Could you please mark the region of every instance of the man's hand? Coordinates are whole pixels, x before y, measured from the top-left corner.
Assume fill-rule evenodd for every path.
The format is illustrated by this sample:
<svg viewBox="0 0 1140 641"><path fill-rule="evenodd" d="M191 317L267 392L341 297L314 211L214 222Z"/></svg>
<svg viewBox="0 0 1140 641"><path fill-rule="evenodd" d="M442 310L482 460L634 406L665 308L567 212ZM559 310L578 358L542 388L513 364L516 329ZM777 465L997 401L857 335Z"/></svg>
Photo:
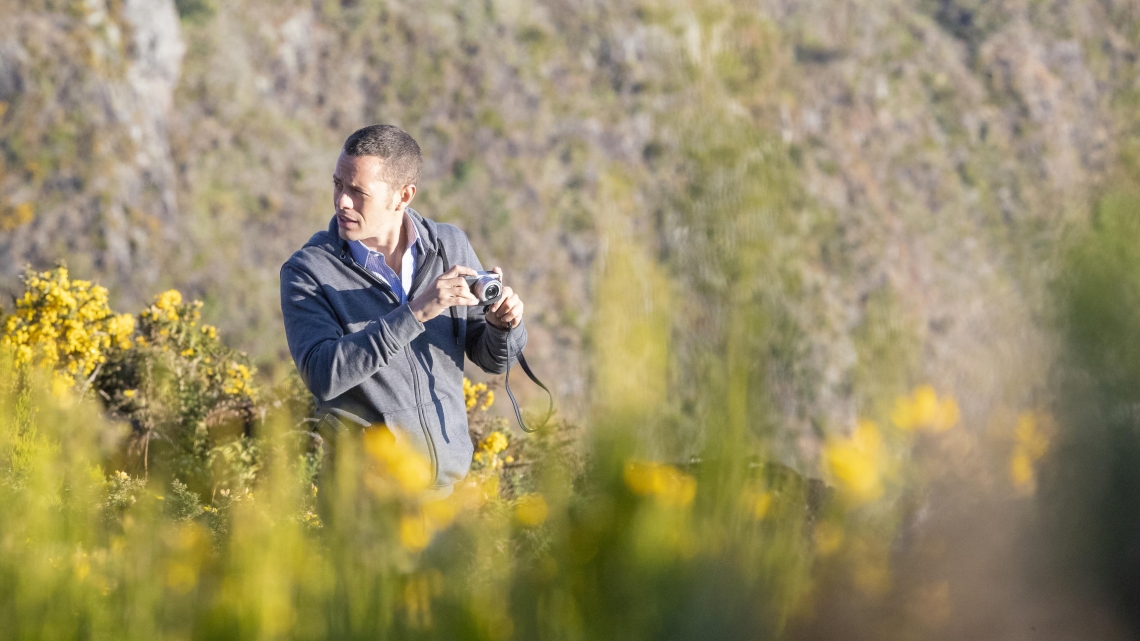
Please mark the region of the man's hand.
<svg viewBox="0 0 1140 641"><path fill-rule="evenodd" d="M489 310L485 317L487 322L502 329L507 329L515 327L521 322L524 308L524 304L510 286L504 286L501 298L491 305ZM495 267L492 271L498 274L502 279L502 271L500 267Z"/></svg>
<svg viewBox="0 0 1140 641"><path fill-rule="evenodd" d="M476 271L468 267L456 265L435 280L433 284L410 303L412 314L423 324L439 315L452 306L466 306L475 305L480 302L472 293L463 276L476 276Z"/></svg>

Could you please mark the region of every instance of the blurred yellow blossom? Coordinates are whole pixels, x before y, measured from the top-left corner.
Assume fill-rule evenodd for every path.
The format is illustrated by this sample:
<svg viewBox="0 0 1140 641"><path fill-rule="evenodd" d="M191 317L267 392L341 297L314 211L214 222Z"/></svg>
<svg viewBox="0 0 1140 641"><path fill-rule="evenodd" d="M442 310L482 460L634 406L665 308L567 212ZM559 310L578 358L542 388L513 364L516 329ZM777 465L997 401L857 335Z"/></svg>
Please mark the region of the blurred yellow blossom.
<svg viewBox="0 0 1140 641"><path fill-rule="evenodd" d="M431 466L428 460L405 443L398 440L390 430L383 426L377 426L365 432L364 449L379 466L382 475L395 481L399 490L405 493L415 493L426 489L431 482Z"/></svg>
<svg viewBox="0 0 1140 641"><path fill-rule="evenodd" d="M960 411L957 402L951 397L939 399L933 387L928 384L916 389L910 397L897 397L891 416L891 422L900 429L908 432L922 430L936 433L945 431L955 426L960 418Z"/></svg>
<svg viewBox="0 0 1140 641"><path fill-rule="evenodd" d="M539 494L527 494L520 497L517 501L514 508L514 517L520 523L527 526L535 526L539 525L545 521L548 515L548 506L543 496Z"/></svg>
<svg viewBox="0 0 1140 641"><path fill-rule="evenodd" d="M399 523L399 534L401 545L406 549L410 551L417 552L424 549L430 541L430 537L425 522L421 514L402 514Z"/></svg>
<svg viewBox="0 0 1140 641"><path fill-rule="evenodd" d="M767 514L771 506L773 498L771 492L767 491L750 488L746 488L741 496L741 501L746 513L756 520L762 520Z"/></svg>
<svg viewBox="0 0 1140 641"><path fill-rule="evenodd" d="M1050 419L1046 416L1040 416L1033 412L1024 412L1019 415L1015 429L1015 443L1009 464L1010 479L1015 489L1022 494L1032 494L1036 488L1036 477L1035 464L1047 452L1049 445L1049 437L1041 430L1040 423L1048 423Z"/></svg>
<svg viewBox="0 0 1140 641"><path fill-rule="evenodd" d="M827 556L838 550L842 545L844 538L844 533L841 527L831 522L823 522L816 526L813 533L813 541L816 552L821 556Z"/></svg>
<svg viewBox="0 0 1140 641"><path fill-rule="evenodd" d="M692 502L696 491L696 481L693 477L678 470L672 466L660 463L631 460L624 464L623 477L628 488L637 495L652 495L662 504L671 506L682 507Z"/></svg>
<svg viewBox="0 0 1140 641"><path fill-rule="evenodd" d="M878 427L873 421L860 420L851 436L846 438L829 439L824 452L826 466L831 475L839 484L841 491L850 502L857 505L871 502L882 496L884 489L883 477L886 471L887 457Z"/></svg>

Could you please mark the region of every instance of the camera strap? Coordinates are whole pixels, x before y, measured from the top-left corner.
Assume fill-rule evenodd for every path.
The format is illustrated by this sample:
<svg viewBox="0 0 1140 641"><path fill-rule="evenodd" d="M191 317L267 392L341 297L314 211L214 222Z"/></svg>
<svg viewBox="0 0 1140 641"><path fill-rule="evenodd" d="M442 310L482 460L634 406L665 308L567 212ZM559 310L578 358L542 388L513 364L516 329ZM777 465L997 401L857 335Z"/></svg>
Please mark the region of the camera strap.
<svg viewBox="0 0 1140 641"><path fill-rule="evenodd" d="M537 385L547 393L549 403L547 413L540 424L532 429L527 427L522 417L519 406L509 385L511 346L511 328L508 328L506 340L507 346L507 368L504 385L510 399L520 427L525 432L532 433L547 425L554 412L553 397L548 388L537 378L528 365L524 356L521 352L517 355L517 359L525 374Z"/></svg>
<svg viewBox="0 0 1140 641"><path fill-rule="evenodd" d="M517 360L526 375L537 385L547 393L549 403L547 413L541 424L532 429L527 427L522 417L520 408L509 385L511 350L511 334L512 328L508 328L506 337L507 351L507 367L504 384L520 427L524 432L532 433L545 426L553 415L554 410L552 393L535 375L528 365L524 356L521 352L517 355ZM461 343L460 338L459 324L455 306L450 306L449 311L453 332L457 344ZM451 269L442 240L436 244L442 261L444 274ZM484 308L485 313L490 306Z"/></svg>

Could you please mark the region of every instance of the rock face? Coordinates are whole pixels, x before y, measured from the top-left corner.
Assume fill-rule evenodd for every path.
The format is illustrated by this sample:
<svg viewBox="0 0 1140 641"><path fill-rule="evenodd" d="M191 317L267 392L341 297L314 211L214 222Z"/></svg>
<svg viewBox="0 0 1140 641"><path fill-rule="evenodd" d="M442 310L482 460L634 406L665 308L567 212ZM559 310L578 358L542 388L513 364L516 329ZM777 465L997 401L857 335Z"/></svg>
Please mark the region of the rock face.
<svg viewBox="0 0 1140 641"><path fill-rule="evenodd" d="M103 2L86 2L81 13L66 15L45 13L28 6L6 9L0 53L0 99L4 104L2 196L0 256L9 279L27 263L42 267L60 258L88 273L112 282L126 304L139 304L158 280L161 266L155 259L162 246L178 242L177 184L171 158L167 125L184 50L178 14L172 1L133 0L109 7Z"/></svg>
<svg viewBox="0 0 1140 641"><path fill-rule="evenodd" d="M330 217L328 178L339 145L354 128L375 122L397 123L417 137L427 156L416 209L469 231L485 265L500 264L528 301L532 360L551 376L569 414L590 392L588 361L596 277L615 248L637 247L677 286L669 350L677 392L668 401L677 425L698 425L703 386L725 374L724 350L738 346L750 426L778 426L788 462L811 461L820 434L848 429L855 416L880 415L892 396L922 381L959 396L968 423L997 406L1023 404L1038 388L1051 357L1045 289L1067 229L1080 229L1092 201L1132 153L1137 12L1125 3L923 1L907 6L858 0L609 4L544 2L517 5L445 3L429 11L370 3L131 1L58 14L36 5L5 8L0 34L1 147L0 256L10 287L24 261L42 268L60 256L113 286L120 308L130 309L166 285L208 298L207 317L277 376L290 368L278 315L278 266ZM670 446L681 451L695 443L689 434Z"/></svg>

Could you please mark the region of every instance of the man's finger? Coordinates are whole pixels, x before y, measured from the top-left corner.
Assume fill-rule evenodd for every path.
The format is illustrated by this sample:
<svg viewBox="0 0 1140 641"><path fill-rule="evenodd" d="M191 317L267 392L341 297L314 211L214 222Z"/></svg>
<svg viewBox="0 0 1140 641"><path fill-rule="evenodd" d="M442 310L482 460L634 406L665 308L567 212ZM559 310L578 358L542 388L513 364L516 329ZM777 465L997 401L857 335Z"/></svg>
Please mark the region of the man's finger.
<svg viewBox="0 0 1140 641"><path fill-rule="evenodd" d="M523 314L523 307L521 303L520 304L511 308L511 310L504 314L502 318L503 323L513 328L519 323Z"/></svg>
<svg viewBox="0 0 1140 641"><path fill-rule="evenodd" d="M507 322L522 315L522 303L519 299L515 299L512 301L508 301L505 307L499 317Z"/></svg>
<svg viewBox="0 0 1140 641"><path fill-rule="evenodd" d="M500 306L497 313L500 318L504 318L514 309L519 305L519 299L515 296L510 297L504 297L500 302Z"/></svg>
<svg viewBox="0 0 1140 641"><path fill-rule="evenodd" d="M455 265L445 272L438 278L440 280L456 278L462 275L473 276L477 275L476 271L469 267L460 265Z"/></svg>

